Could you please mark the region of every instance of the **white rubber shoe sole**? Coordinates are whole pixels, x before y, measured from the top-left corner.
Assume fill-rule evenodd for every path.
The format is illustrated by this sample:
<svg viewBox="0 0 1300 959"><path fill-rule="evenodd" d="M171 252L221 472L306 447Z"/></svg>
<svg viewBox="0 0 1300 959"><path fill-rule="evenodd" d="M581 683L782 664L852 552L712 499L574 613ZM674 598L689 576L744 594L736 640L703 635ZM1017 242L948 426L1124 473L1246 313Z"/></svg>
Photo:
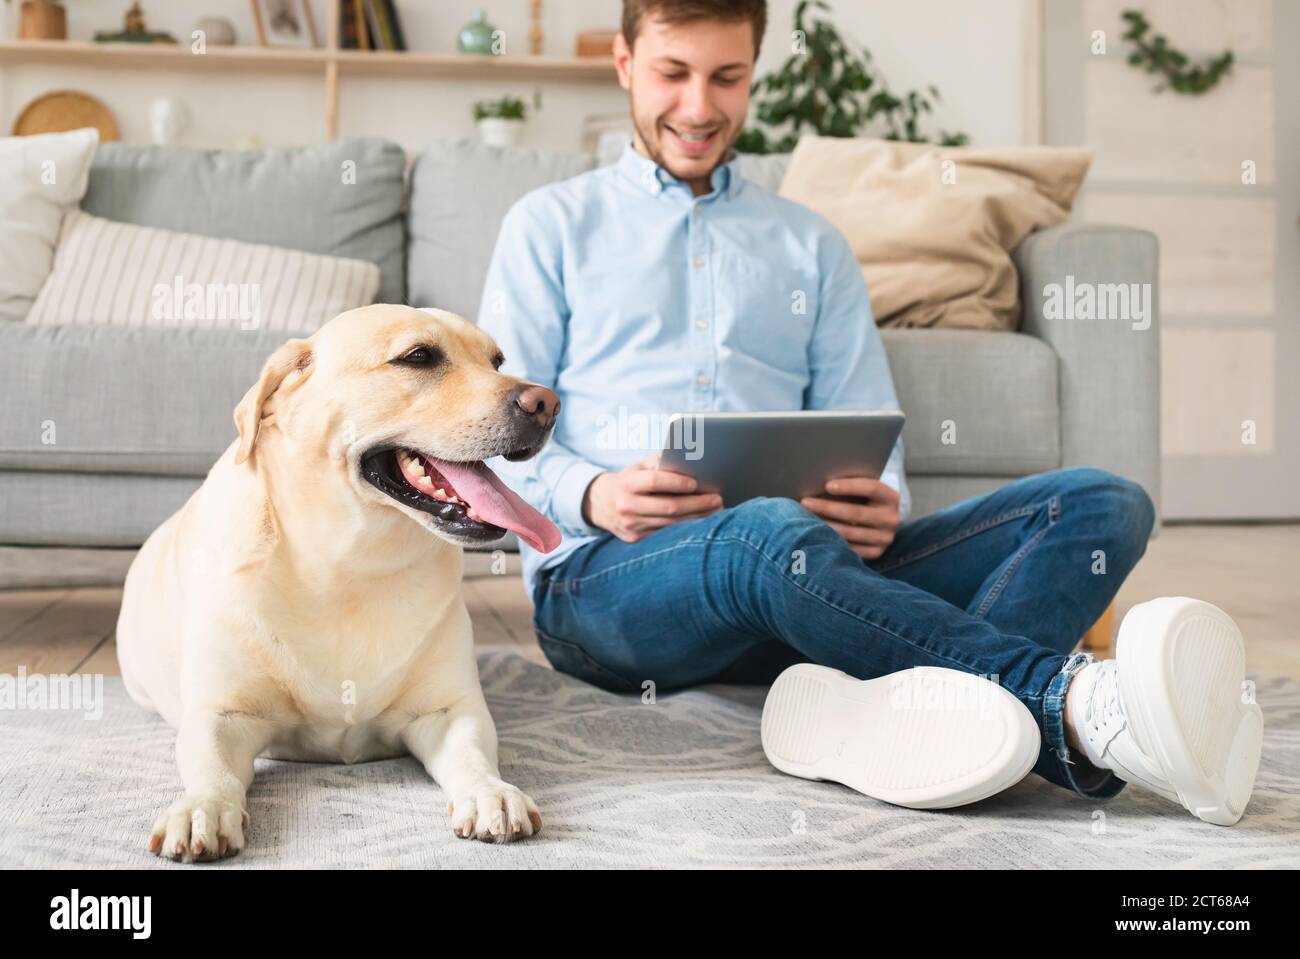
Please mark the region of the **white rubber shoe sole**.
<svg viewBox="0 0 1300 959"><path fill-rule="evenodd" d="M1124 619L1116 642L1120 687L1124 708L1139 747L1157 763L1187 809L1202 820L1221 825L1234 825L1241 817L1252 793L1260 759L1263 729L1262 711L1245 692L1244 643L1239 629L1227 614L1209 603L1184 597L1166 597L1135 606Z"/></svg>
<svg viewBox="0 0 1300 959"><path fill-rule="evenodd" d="M806 663L786 669L771 687L762 713L761 734L766 758L780 771L804 778L836 781L883 802L919 809L948 808L978 801L1013 785L1029 772L1038 756L1042 736L1029 710L1008 691L982 677L944 668L919 667L864 682L837 670Z"/></svg>

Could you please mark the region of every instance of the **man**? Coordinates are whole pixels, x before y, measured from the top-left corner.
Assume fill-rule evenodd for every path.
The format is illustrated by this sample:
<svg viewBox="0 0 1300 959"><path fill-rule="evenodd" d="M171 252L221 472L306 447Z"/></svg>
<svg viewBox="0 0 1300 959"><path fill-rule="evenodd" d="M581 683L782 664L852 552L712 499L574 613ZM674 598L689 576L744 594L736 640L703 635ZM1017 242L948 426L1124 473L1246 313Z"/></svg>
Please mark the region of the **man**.
<svg viewBox="0 0 1300 959"><path fill-rule="evenodd" d="M871 748L910 758L905 776L941 786L913 804L869 776L831 775L882 799L931 807L969 802L1007 786L1026 771L1005 757L966 771L964 784L945 792L954 741L995 753L993 738L1033 716L1035 772L1090 799L1108 799L1130 781L1148 787L1212 822L1235 823L1249 798L1259 757L1258 707L1241 702L1241 634L1221 610L1190 600L1157 600L1126 618L1118 660L1100 663L1072 651L1144 552L1155 513L1138 485L1099 470L1071 469L1023 478L993 493L912 522L900 444L880 480L862 477L827 483L826 496L726 504L654 462L664 416L696 410L896 409L898 404L859 266L843 236L814 212L763 190L740 176L732 146L744 123L766 12L763 0L626 0L614 62L629 94L635 135L616 164L525 195L505 217L485 286L479 322L503 347L506 371L554 388L564 407L551 446L530 462L493 464L565 533L561 547L547 556L521 547L539 641L554 667L609 689L672 688L704 682L768 682L794 662L844 702L882 702L881 682L914 697L927 683L962 674L996 678L1010 704L975 712L955 710L923 723L859 723L847 708L832 721L772 694L764 713L765 748L781 769L811 776L766 740L767 727L790 729L807 754L866 757ZM1105 551L1107 576L1090 574L1095 550ZM1200 672L1165 667L1196 655ZM789 308L796 290L804 294L805 312Z"/></svg>

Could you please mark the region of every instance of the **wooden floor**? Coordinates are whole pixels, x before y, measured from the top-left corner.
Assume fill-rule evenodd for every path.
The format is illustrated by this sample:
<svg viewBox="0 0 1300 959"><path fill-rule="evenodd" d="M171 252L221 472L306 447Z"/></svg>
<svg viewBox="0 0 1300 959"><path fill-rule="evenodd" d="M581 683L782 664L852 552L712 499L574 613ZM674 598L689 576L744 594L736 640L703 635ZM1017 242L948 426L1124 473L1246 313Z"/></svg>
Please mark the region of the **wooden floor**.
<svg viewBox="0 0 1300 959"><path fill-rule="evenodd" d="M1224 607L1239 622L1247 639L1248 670L1300 679L1300 525L1166 527L1118 595L1116 625L1130 606L1160 595L1190 595ZM14 674L21 665L29 673L118 673L113 636L121 593L120 587L0 591L0 673ZM478 575L465 579L465 593L480 648L508 648L540 664L547 664L533 636L529 601L513 565L508 576Z"/></svg>

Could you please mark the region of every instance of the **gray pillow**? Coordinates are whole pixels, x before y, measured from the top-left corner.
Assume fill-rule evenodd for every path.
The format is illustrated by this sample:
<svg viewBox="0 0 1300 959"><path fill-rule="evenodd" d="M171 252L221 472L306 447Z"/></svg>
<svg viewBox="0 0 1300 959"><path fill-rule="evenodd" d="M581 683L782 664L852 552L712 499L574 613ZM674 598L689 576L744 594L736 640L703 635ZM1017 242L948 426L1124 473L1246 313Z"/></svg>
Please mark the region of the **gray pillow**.
<svg viewBox="0 0 1300 959"><path fill-rule="evenodd" d="M503 217L520 197L538 187L592 170L595 159L587 154L492 147L464 139L433 143L416 160L412 170L407 263L409 303L414 306L443 308L475 321L491 256Z"/></svg>
<svg viewBox="0 0 1300 959"><path fill-rule="evenodd" d="M773 193L778 193L790 161L791 155L787 153L765 155L747 154L741 155L740 170L744 177L758 184Z"/></svg>
<svg viewBox="0 0 1300 959"><path fill-rule="evenodd" d="M213 237L227 238L373 262L381 269L379 302L405 302L403 205L405 156L399 145L375 138L351 138L320 145L247 151L102 144L95 155L82 207L86 212L112 220Z"/></svg>

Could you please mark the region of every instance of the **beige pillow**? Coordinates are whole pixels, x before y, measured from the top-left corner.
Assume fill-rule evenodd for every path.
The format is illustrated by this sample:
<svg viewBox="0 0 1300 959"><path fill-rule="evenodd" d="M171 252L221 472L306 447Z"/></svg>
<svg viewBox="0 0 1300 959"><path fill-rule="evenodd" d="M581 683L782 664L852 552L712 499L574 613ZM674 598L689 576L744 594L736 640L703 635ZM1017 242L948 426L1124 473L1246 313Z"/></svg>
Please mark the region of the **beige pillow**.
<svg viewBox="0 0 1300 959"><path fill-rule="evenodd" d="M25 322L36 325L162 326L312 332L341 312L373 303L380 284L380 269L373 263L232 240L176 232L108 220L73 209L64 218L53 267Z"/></svg>
<svg viewBox="0 0 1300 959"><path fill-rule="evenodd" d="M846 236L864 272L876 322L882 326L1015 330L1020 320L1018 278L1010 253L1030 232L1064 222L1087 172L1093 154L1084 148L950 148L876 140L804 136L795 149L779 193L824 215Z"/></svg>

